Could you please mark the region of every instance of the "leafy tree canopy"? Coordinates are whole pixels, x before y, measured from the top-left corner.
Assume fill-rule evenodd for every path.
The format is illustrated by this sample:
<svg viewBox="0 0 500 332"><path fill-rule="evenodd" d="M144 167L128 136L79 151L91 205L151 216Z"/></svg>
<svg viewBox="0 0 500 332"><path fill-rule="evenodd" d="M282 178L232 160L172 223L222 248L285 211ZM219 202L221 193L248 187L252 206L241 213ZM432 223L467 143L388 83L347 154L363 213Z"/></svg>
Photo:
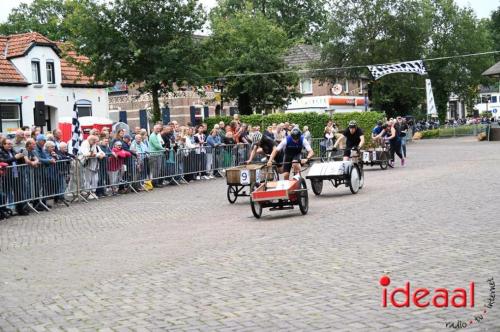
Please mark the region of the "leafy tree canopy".
<svg viewBox="0 0 500 332"><path fill-rule="evenodd" d="M327 19L327 5L328 0L218 0L218 6L214 8L212 13L220 17L229 17L237 13L246 11L250 4L254 12L258 12L272 21L286 32L288 38L296 40L302 40L309 43L318 40L318 35Z"/></svg>
<svg viewBox="0 0 500 332"><path fill-rule="evenodd" d="M167 0L163 1L151 0L114 0L106 4L96 1L91 1L85 6L77 6L66 21L70 30L71 40L78 52L90 58L90 62L85 65L85 71L96 75L97 79L113 81L144 82L146 91L152 92L154 121L160 119L158 95L161 91L172 91L174 83L181 85L187 82L195 83L200 80L200 71L197 65L200 61L200 48L194 37L194 33L203 26L205 16L203 10L196 0Z"/></svg>
<svg viewBox="0 0 500 332"><path fill-rule="evenodd" d="M298 75L291 73L242 76L237 74L264 73L282 71L287 69L283 56L291 45L284 30L260 13L254 11L250 8L228 17L213 15L211 20L212 34L207 44L210 51L207 67L214 77L227 77L224 99L237 99L241 114L250 114L255 110L259 112L268 111L274 108L281 108L298 95L295 91L298 81Z"/></svg>
<svg viewBox="0 0 500 332"><path fill-rule="evenodd" d="M492 49L490 34L486 22L478 19L470 8L461 9L451 0L414 0L408 1L386 0L334 0L327 30L323 37L324 48L322 65L328 67L388 63L410 60L443 57L487 51ZM451 92L457 94L471 104L477 91L478 85L486 80L480 74L492 64L492 56L447 59L426 62L440 116L444 118L446 111L446 103ZM425 77L407 74L394 74L382 78L372 84L370 88L371 95L375 108L382 109L389 115L412 113L425 98L424 81ZM346 72L347 77L362 74L369 74L365 68Z"/></svg>

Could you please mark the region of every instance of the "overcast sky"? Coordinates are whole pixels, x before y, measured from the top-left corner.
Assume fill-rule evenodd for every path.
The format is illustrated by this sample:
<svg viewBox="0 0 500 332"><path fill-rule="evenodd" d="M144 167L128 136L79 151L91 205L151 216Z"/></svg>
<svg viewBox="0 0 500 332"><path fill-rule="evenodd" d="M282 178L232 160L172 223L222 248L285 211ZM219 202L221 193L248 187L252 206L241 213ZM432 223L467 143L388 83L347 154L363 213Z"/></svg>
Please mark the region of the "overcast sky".
<svg viewBox="0 0 500 332"><path fill-rule="evenodd" d="M491 14L490 13L500 5L500 0L454 0L461 6L471 6L476 12L478 16L482 18L487 17ZM21 2L29 3L33 0L0 0L0 22L6 21L8 15L12 8L14 8ZM200 0L206 9L212 8L215 4L217 0Z"/></svg>

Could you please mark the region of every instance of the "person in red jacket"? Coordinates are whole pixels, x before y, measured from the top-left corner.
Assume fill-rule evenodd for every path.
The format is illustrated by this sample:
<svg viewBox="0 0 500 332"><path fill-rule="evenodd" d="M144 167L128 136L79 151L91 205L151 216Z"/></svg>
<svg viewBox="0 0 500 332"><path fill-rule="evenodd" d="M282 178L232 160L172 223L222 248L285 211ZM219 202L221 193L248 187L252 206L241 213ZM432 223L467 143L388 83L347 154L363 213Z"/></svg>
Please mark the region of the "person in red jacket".
<svg viewBox="0 0 500 332"><path fill-rule="evenodd" d="M107 170L110 183L112 186L112 195L115 196L117 195L118 187L121 177L123 171L124 163L125 159L131 156L131 153L122 149L122 142L117 140L114 143L112 150L112 155L109 157L107 165Z"/></svg>

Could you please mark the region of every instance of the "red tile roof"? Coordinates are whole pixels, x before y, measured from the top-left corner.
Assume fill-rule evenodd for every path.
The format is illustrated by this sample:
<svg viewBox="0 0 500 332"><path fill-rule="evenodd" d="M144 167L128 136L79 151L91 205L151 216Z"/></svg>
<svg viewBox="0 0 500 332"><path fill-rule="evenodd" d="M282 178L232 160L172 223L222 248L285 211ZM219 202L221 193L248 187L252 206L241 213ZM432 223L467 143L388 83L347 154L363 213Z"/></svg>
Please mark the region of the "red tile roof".
<svg viewBox="0 0 500 332"><path fill-rule="evenodd" d="M7 36L8 40L6 56L6 58L12 58L22 56L34 45L46 45L55 48L57 51L57 45L49 39L40 34L36 32L30 32L32 33L27 33L11 35Z"/></svg>
<svg viewBox="0 0 500 332"><path fill-rule="evenodd" d="M41 45L51 47L60 56L62 80L61 86L80 86L85 87L100 86L104 86L103 82L92 82L92 78L85 75L72 63L67 58L69 57L74 59L78 62L84 62L89 61L87 57L77 55L77 53L71 50L62 54L61 49L68 49L67 45L58 42L54 42L40 34L35 32L5 36L0 36L0 85L8 85L12 84L27 85L29 84L25 77L17 70L10 60L12 58L23 56L35 45Z"/></svg>

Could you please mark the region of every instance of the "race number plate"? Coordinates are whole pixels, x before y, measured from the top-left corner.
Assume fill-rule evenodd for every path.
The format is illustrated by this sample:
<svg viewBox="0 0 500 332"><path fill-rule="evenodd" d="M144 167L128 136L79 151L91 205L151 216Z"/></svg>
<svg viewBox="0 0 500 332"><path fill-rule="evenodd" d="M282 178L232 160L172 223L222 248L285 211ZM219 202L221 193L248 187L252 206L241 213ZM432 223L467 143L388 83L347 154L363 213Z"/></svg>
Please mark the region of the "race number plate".
<svg viewBox="0 0 500 332"><path fill-rule="evenodd" d="M370 153L365 151L364 153L363 151L363 161L365 162L369 162L370 160Z"/></svg>
<svg viewBox="0 0 500 332"><path fill-rule="evenodd" d="M246 185L250 184L250 174L249 170L241 170L240 173L240 182L242 185Z"/></svg>

